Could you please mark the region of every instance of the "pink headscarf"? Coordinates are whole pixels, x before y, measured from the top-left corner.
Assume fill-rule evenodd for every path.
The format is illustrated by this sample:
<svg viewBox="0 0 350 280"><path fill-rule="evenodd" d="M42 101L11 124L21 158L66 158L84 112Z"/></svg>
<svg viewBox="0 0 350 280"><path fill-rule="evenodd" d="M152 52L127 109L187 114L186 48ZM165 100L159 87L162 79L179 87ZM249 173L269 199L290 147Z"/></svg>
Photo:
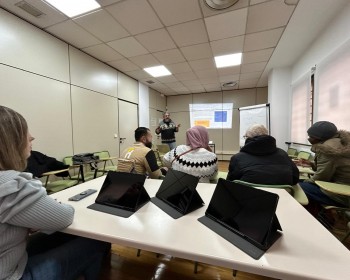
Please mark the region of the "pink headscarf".
<svg viewBox="0 0 350 280"><path fill-rule="evenodd" d="M194 126L186 131L186 145L190 146L192 149L199 148L206 148L208 147L209 137L208 132L206 128L202 126Z"/></svg>

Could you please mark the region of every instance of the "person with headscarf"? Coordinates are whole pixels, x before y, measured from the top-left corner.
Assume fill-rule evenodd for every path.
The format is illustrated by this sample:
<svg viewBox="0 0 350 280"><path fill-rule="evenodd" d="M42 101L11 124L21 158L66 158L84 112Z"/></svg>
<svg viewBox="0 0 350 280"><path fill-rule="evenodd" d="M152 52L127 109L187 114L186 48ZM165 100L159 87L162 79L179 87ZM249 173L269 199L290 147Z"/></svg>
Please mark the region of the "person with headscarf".
<svg viewBox="0 0 350 280"><path fill-rule="evenodd" d="M293 185L298 183L299 177L299 171L297 167L291 160L286 152L276 146L276 139L268 134L266 127L260 124L253 124L246 132L244 138L246 139L245 144L241 149L240 152L232 156L230 161L227 179L231 181L236 180L240 180L257 184L280 185Z"/></svg>
<svg viewBox="0 0 350 280"><path fill-rule="evenodd" d="M349 207L348 197L340 195L333 194L319 188L315 183L315 180L331 182L349 185L350 189L350 132L343 130L338 130L334 123L326 121L320 121L313 124L307 131L309 137L308 140L312 145L310 150L315 153L314 165L315 173L312 177L299 183L307 196L310 202L326 205Z"/></svg>
<svg viewBox="0 0 350 280"><path fill-rule="evenodd" d="M165 165L179 171L198 177L200 182L209 182L217 173L217 157L215 153L213 153L208 145L209 141L209 137L207 129L202 126L194 126L186 131L186 145L180 145L175 148L164 155L163 161Z"/></svg>

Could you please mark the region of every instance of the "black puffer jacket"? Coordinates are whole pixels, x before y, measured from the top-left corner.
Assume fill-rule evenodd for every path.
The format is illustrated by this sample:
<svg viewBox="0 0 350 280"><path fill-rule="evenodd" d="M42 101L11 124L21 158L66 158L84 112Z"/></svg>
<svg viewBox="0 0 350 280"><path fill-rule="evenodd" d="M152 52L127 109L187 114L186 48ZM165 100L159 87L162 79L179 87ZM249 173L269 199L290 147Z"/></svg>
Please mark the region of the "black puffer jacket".
<svg viewBox="0 0 350 280"><path fill-rule="evenodd" d="M248 182L260 184L283 185L293 185L297 183L299 179L299 170L289 157L285 151L276 147L276 140L271 136L264 135L246 139L244 147L241 148L240 152L231 158L229 166L229 172L226 180L240 180Z"/></svg>

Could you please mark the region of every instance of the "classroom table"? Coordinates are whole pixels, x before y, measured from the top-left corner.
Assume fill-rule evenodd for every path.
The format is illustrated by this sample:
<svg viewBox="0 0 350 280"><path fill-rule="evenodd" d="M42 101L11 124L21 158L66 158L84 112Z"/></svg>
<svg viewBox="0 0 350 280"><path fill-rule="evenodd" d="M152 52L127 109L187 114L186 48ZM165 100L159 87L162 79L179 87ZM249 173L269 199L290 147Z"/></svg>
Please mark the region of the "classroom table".
<svg viewBox="0 0 350 280"><path fill-rule="evenodd" d="M121 245L168 255L200 262L280 279L335 279L349 279L350 271L350 251L345 247L311 215L290 195L284 189L263 189L279 195L279 201L276 213L284 233L259 260L255 260L196 220L203 216L208 205L216 185L207 183L198 183L197 190L204 201L205 206L178 219L174 220L150 201L129 218L124 218L92 210L86 207L95 202L98 192L78 202L67 201L69 197L90 188L99 190L105 178L104 176L51 195L59 201L74 206L75 210L74 222L62 232L105 241ZM162 181L158 180L146 179L145 187L150 196L154 196Z"/></svg>

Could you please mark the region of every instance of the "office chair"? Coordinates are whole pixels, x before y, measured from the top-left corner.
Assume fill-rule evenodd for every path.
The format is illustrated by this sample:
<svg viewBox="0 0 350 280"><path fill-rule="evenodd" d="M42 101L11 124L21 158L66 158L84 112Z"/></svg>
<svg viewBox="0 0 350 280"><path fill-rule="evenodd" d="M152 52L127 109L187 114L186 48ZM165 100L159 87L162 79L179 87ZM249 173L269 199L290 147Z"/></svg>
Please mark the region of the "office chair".
<svg viewBox="0 0 350 280"><path fill-rule="evenodd" d="M103 168L100 169L100 168L97 170L104 173L110 171L117 171L117 166L114 164L113 159L115 159L115 157L110 157L110 155L108 151L102 151L100 152L95 152L94 155L98 157L100 162L99 163L103 164Z"/></svg>
<svg viewBox="0 0 350 280"><path fill-rule="evenodd" d="M80 173L78 170L78 174L76 178L77 179L73 179L70 174L70 170L73 169L80 168L75 166L71 166L67 168L62 170L51 171L43 173L42 176L46 178L44 186L47 191L48 194L51 194L69 188L78 184L79 184ZM50 176L52 175L56 175L63 172L66 171L69 173L68 178L59 179L57 180L49 181Z"/></svg>

